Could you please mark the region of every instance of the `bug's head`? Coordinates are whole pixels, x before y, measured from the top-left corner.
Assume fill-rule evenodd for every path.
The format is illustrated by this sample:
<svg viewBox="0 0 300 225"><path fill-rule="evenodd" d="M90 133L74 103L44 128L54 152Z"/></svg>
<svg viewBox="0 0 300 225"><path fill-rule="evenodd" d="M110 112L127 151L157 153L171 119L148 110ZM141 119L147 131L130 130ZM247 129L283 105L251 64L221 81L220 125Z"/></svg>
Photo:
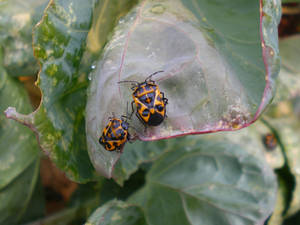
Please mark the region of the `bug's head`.
<svg viewBox="0 0 300 225"><path fill-rule="evenodd" d="M128 130L129 126L128 122L123 120L122 119L122 124L121 125L124 130Z"/></svg>
<svg viewBox="0 0 300 225"><path fill-rule="evenodd" d="M104 142L102 135L99 139L99 142L102 146Z"/></svg>

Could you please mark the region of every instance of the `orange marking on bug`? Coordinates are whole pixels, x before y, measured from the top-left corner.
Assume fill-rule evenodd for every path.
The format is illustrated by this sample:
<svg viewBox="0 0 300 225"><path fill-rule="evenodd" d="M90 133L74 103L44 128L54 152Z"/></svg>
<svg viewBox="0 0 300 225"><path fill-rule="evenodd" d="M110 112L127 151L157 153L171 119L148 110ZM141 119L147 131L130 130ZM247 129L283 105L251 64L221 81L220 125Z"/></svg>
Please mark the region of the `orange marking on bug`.
<svg viewBox="0 0 300 225"><path fill-rule="evenodd" d="M146 99L146 103L149 103L147 104L151 103L152 99L148 97Z"/></svg>

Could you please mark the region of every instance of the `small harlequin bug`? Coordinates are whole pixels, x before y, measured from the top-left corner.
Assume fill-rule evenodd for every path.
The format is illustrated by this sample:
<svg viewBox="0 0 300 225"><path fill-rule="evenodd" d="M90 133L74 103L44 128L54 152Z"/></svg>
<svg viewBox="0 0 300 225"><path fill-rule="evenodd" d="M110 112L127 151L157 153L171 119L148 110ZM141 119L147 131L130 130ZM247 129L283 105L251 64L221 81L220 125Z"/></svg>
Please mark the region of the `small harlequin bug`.
<svg viewBox="0 0 300 225"><path fill-rule="evenodd" d="M274 134L269 133L269 134L264 135L262 139L265 146L268 150L274 150L277 146L277 140Z"/></svg>
<svg viewBox="0 0 300 225"><path fill-rule="evenodd" d="M129 125L124 118L127 118L124 116L122 116L121 119L115 118L109 118L109 122L105 128L104 128L101 136L99 139L99 143L108 151L113 151L117 150L118 151L122 151L122 149L127 141L130 141L130 135L128 132Z"/></svg>
<svg viewBox="0 0 300 225"><path fill-rule="evenodd" d="M136 114L139 119L143 124L151 126L157 126L161 124L166 116L166 106L168 102L168 99L164 97L164 93L160 91L158 86L155 81L151 80L151 77L158 73L162 72L164 71L157 71L146 78L145 81L140 83L136 81L121 81L118 83L128 82L132 83L131 89L133 90L132 97L133 95L133 100L131 104L132 106L132 115L134 112L134 103L137 110Z"/></svg>

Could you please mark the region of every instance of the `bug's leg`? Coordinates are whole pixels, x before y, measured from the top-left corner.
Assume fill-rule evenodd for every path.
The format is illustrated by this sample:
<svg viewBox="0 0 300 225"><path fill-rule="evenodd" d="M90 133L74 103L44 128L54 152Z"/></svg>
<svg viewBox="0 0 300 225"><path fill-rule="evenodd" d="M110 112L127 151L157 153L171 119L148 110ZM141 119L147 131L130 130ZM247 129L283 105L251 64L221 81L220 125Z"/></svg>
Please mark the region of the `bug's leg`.
<svg viewBox="0 0 300 225"><path fill-rule="evenodd" d="M116 152L121 153L123 152L121 147L117 147L116 150Z"/></svg>
<svg viewBox="0 0 300 225"><path fill-rule="evenodd" d="M167 105L168 103L168 99L167 98L163 98L164 104Z"/></svg>
<svg viewBox="0 0 300 225"><path fill-rule="evenodd" d="M133 143L136 139L138 135L134 134L136 135L133 135L128 133L127 139L129 143ZM137 133L138 132L134 127L130 126L130 128L134 129Z"/></svg>
<svg viewBox="0 0 300 225"><path fill-rule="evenodd" d="M120 147L117 147L116 150L116 152L121 153L122 153L122 151Z"/></svg>
<svg viewBox="0 0 300 225"><path fill-rule="evenodd" d="M165 107L168 103L168 99L166 98L165 97L163 92L161 92L162 96L162 99L165 105ZM166 119L168 117L166 113L165 114ZM166 109L165 108L165 110L166 110Z"/></svg>
<svg viewBox="0 0 300 225"><path fill-rule="evenodd" d="M129 114L128 106L128 102L127 100L126 109L126 118Z"/></svg>
<svg viewBox="0 0 300 225"><path fill-rule="evenodd" d="M128 119L130 120L132 116L133 112L134 108L133 110L133 106L131 103L132 107L132 111L130 115L129 116L128 103L127 101L126 112L126 116L124 115L121 116L121 118L124 122L125 121Z"/></svg>
<svg viewBox="0 0 300 225"><path fill-rule="evenodd" d="M131 119L131 117L124 115L123 116L122 114L121 119L126 122L127 119Z"/></svg>
<svg viewBox="0 0 300 225"><path fill-rule="evenodd" d="M168 117L166 113L165 112L165 116L163 117L167 118Z"/></svg>
<svg viewBox="0 0 300 225"><path fill-rule="evenodd" d="M121 151L123 145L121 143L121 145L117 142L119 141L113 141L113 143L112 143L114 147L116 152L121 153L122 153L122 149Z"/></svg>
<svg viewBox="0 0 300 225"><path fill-rule="evenodd" d="M134 101L131 102L132 111L129 117L131 120L133 113L134 115Z"/></svg>
<svg viewBox="0 0 300 225"><path fill-rule="evenodd" d="M162 100L163 100L165 105L168 104L168 99L166 98L165 97L163 92L161 92L162 96Z"/></svg>
<svg viewBox="0 0 300 225"><path fill-rule="evenodd" d="M138 113L137 111L136 114L137 117L141 122L144 126L144 132L146 132L147 126L147 124L145 122Z"/></svg>
<svg viewBox="0 0 300 225"><path fill-rule="evenodd" d="M130 143L132 143L131 135L128 133L127 136L127 141Z"/></svg>
<svg viewBox="0 0 300 225"><path fill-rule="evenodd" d="M137 111L136 114L137 117L143 125L146 125L144 121L140 116Z"/></svg>
<svg viewBox="0 0 300 225"><path fill-rule="evenodd" d="M139 87L140 83L136 82L137 83L132 83L131 90L135 91L134 90L138 87Z"/></svg>
<svg viewBox="0 0 300 225"><path fill-rule="evenodd" d="M138 130L134 127L130 125L129 124L129 128L132 128L137 134L138 132ZM128 132L128 134L129 134L129 133Z"/></svg>

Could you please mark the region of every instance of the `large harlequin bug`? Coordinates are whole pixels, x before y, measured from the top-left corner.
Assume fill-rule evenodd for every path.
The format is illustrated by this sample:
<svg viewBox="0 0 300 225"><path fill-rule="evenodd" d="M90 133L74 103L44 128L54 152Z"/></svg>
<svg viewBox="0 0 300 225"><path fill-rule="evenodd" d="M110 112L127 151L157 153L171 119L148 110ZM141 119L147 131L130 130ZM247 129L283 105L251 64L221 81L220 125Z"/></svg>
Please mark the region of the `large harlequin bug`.
<svg viewBox="0 0 300 225"><path fill-rule="evenodd" d="M132 97L133 95L133 100L131 104L132 106L132 115L134 112L134 103L137 110L136 115L145 125L156 126L160 125L163 121L166 116L166 106L168 102L168 99L164 97L164 93L160 91L158 86L155 81L151 80L152 76L163 71L157 71L146 78L145 81L140 83L136 81L121 81L118 83L128 82L132 83L131 89L133 90Z"/></svg>
<svg viewBox="0 0 300 225"><path fill-rule="evenodd" d="M109 118L109 122L105 128L104 128L101 136L99 139L99 143L108 151L114 151L116 150L121 152L124 146L127 141L130 141L130 135L128 131L129 125L125 119L128 117L122 116L121 119L115 118Z"/></svg>

